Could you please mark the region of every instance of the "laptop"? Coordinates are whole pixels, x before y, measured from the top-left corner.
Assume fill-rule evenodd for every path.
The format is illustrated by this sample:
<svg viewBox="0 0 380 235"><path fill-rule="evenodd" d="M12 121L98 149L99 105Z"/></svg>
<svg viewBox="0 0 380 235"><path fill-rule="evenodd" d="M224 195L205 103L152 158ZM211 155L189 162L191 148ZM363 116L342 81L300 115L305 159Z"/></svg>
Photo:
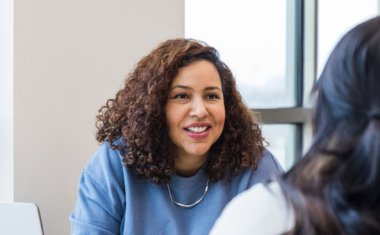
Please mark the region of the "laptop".
<svg viewBox="0 0 380 235"><path fill-rule="evenodd" d="M43 231L42 224L38 207L32 203L0 203L0 234L9 235L43 235Z"/></svg>

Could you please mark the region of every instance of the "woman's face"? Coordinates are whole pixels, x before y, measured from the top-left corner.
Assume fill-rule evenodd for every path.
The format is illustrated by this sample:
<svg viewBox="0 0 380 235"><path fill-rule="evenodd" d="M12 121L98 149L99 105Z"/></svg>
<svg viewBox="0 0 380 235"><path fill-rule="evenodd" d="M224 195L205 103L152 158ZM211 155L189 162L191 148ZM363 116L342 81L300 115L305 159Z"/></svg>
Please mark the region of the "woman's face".
<svg viewBox="0 0 380 235"><path fill-rule="evenodd" d="M217 71L213 64L207 61L202 60L194 62L187 66L180 68L178 74L173 80L170 89L166 109L166 118L170 131L169 135L174 144L178 147L178 152L179 156L184 155L203 155L207 153L210 148L217 140L220 136L223 130L225 119L225 114L224 99L222 91L221 80Z"/></svg>

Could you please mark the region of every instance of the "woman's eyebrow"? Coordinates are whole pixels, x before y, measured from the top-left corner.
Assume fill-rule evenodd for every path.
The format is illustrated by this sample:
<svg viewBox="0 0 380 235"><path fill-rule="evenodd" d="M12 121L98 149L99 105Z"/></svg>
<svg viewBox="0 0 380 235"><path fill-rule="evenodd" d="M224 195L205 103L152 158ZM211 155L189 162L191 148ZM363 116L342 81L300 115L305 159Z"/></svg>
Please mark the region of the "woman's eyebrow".
<svg viewBox="0 0 380 235"><path fill-rule="evenodd" d="M170 91L176 88L188 89L192 90L193 89L187 86L179 85L175 85L177 86L172 86L174 87L170 88Z"/></svg>
<svg viewBox="0 0 380 235"><path fill-rule="evenodd" d="M170 87L170 91L177 88L186 89L193 90L192 88L187 86L181 85L177 85L173 86L171 89ZM203 90L213 90L217 89L221 91L223 91L218 87L207 87Z"/></svg>
<svg viewBox="0 0 380 235"><path fill-rule="evenodd" d="M207 87L203 90L212 90L217 89L221 91L222 93L222 90L218 87Z"/></svg>

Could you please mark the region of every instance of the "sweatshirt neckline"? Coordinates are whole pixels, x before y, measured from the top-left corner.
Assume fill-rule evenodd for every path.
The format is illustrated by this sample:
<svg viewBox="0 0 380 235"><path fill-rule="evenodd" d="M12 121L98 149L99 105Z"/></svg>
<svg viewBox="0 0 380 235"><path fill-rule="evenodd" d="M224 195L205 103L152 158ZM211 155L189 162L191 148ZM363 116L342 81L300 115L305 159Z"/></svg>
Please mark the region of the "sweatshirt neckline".
<svg viewBox="0 0 380 235"><path fill-rule="evenodd" d="M175 174L173 174L171 178L171 182L169 184L170 188L171 188L183 191L191 190L201 186L206 188L206 184L208 176L205 170L205 165L201 167L201 168L194 176L185 178L179 176Z"/></svg>

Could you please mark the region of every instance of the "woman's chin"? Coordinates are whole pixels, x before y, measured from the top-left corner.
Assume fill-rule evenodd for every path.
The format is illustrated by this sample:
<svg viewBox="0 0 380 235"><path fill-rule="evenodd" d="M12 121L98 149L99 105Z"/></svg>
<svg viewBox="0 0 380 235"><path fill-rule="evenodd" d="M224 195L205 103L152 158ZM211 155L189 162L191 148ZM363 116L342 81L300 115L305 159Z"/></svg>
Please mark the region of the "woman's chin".
<svg viewBox="0 0 380 235"><path fill-rule="evenodd" d="M194 148L190 148L186 149L186 152L191 155L202 156L206 154L209 150L209 148L207 147L200 147L202 148L196 147L192 147Z"/></svg>

